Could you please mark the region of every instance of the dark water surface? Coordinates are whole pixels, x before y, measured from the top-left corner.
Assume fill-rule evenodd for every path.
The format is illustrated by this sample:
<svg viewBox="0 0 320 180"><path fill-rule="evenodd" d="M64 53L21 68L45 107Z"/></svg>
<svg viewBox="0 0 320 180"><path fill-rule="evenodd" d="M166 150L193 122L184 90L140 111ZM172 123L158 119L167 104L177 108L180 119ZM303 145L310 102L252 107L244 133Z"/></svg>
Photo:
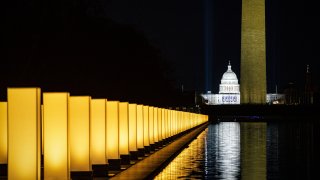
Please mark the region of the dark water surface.
<svg viewBox="0 0 320 180"><path fill-rule="evenodd" d="M317 119L293 118L293 119L280 120L269 122L222 122L215 124L211 124L185 149L161 172L156 177L156 179L248 179L258 180L269 179L320 179L320 160L320 124Z"/></svg>

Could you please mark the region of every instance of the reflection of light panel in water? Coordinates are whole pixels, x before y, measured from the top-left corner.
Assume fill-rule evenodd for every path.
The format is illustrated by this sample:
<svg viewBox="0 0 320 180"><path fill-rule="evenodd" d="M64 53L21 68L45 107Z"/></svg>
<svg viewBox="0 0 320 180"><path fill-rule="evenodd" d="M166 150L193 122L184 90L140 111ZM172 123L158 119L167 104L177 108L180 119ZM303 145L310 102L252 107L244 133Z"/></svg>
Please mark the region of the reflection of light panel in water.
<svg viewBox="0 0 320 180"><path fill-rule="evenodd" d="M200 172L202 171L201 166L201 161L203 158L204 149L205 143L205 138L207 135L207 131L203 131L195 140L190 143L188 148L184 149L167 167L154 178L157 179L163 180L172 179L200 179L203 177L198 173L199 174L194 174L194 172Z"/></svg>
<svg viewBox="0 0 320 180"><path fill-rule="evenodd" d="M231 122L223 122L218 125L216 131L217 135L215 136L217 137L215 145L216 150L217 154L216 158L216 162L221 173L220 176L223 179L237 179L237 175L239 174L240 168L239 170L240 164L240 127L239 123Z"/></svg>

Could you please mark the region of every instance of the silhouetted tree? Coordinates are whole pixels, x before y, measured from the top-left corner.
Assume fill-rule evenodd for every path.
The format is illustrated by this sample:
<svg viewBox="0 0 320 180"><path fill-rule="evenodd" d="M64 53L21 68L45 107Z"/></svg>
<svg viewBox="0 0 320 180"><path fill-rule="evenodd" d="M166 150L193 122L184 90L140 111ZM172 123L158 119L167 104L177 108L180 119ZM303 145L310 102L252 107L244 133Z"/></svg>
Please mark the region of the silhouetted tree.
<svg viewBox="0 0 320 180"><path fill-rule="evenodd" d="M10 86L39 86L44 91L68 91L73 95L91 95L95 98L103 98L162 106L175 103L175 94L167 74L167 65L161 56L161 52L149 43L143 33L137 31L129 26L118 24L105 17L99 16L103 10L94 3L99 1L52 0L50 1L37 1L19 2L5 9L6 19L1 37L4 52L1 56L0 87L1 97L4 98L6 88Z"/></svg>

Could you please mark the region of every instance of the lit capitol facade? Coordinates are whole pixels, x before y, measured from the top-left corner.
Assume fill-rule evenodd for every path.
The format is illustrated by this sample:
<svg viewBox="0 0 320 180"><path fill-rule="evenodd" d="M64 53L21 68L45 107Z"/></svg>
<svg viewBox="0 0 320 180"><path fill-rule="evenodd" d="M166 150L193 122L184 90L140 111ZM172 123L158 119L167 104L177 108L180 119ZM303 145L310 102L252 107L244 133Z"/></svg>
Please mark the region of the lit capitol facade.
<svg viewBox="0 0 320 180"><path fill-rule="evenodd" d="M230 61L229 62L227 71L223 74L219 88L219 94L211 94L210 90L208 93L204 94L201 95L205 103L205 104L210 105L230 104L240 104L240 84L239 86L237 75L232 71Z"/></svg>

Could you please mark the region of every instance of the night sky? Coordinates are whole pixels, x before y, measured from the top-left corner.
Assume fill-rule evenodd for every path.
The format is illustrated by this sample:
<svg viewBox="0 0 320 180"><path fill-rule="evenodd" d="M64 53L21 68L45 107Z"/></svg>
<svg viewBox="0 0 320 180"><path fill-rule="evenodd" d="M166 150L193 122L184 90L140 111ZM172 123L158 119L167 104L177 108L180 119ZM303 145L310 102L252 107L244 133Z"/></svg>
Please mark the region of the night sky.
<svg viewBox="0 0 320 180"><path fill-rule="evenodd" d="M159 104L170 103L169 99L173 99L183 84L184 90L193 91L205 91L205 59L207 54L205 48L209 49L211 56L209 77L213 92L217 93L222 74L226 71L229 59L234 71L240 79L241 0L226 1L222 0L177 1L167 0L160 1L140 0L69 0L27 1L18 0L1 2L1 10L5 17L1 30L1 45L0 98L5 99L6 86L40 86L45 91L68 91L76 95L87 94L96 97L103 97L127 101ZM314 2L310 2L294 0L266 0L267 40L267 72L268 92L274 92L276 83L280 92L284 89L289 82L294 82L299 87L303 87L306 65L309 63L315 85L319 86L320 82L319 25L319 12ZM205 33L208 25L212 28L212 33ZM209 42L210 47L206 46Z"/></svg>

